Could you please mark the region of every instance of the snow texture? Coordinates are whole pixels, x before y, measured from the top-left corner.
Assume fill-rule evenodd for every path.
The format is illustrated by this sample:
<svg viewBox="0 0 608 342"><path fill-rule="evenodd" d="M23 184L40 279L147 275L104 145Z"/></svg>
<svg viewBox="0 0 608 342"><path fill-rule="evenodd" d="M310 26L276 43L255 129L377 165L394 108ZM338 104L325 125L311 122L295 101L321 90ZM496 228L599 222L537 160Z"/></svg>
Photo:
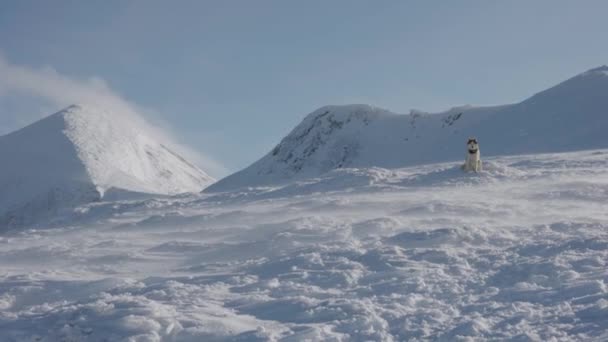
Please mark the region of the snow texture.
<svg viewBox="0 0 608 342"><path fill-rule="evenodd" d="M518 104L491 108L461 107L435 115L413 112L406 117L365 105L325 107L313 113L265 157L247 169L220 182L212 192L150 197L141 193L171 193L202 187L208 178L139 130L140 125L113 124L119 119L84 115L89 109L73 107L18 132L0 138L0 209L38 197L27 209L33 215L48 214L44 226L0 231L0 341L503 341L608 341L608 162L607 137L608 69L600 66ZM482 173L462 172L466 139L472 133L479 137L484 165ZM65 210L50 209L59 201Z"/></svg>
<svg viewBox="0 0 608 342"><path fill-rule="evenodd" d="M514 155L526 153L543 153L569 151L608 147L608 67L602 66L583 73L517 104L491 107L457 107L442 113L435 114L413 111L408 115L401 115L367 105L325 106L310 114L267 155L249 167L210 186L206 191L226 191L242 187L274 184L291 180L318 176L333 169L348 167L377 167L391 168L418 165L426 163L464 160L467 137L474 136L480 141L482 156Z"/></svg>
<svg viewBox="0 0 608 342"><path fill-rule="evenodd" d="M172 151L166 143L159 142L158 135L146 129L147 125L139 119L123 113L114 113L90 106L75 105L13 133L0 137L0 155L2 162L0 169L0 229L30 223L37 219L52 217L65 208L70 208L83 203L99 200L107 196L114 197L156 194L170 195L185 192L198 192L213 181L208 175Z"/></svg>
<svg viewBox="0 0 608 342"><path fill-rule="evenodd" d="M461 172L458 162L395 169L373 168L342 168L317 177L280 186L256 188L218 194L197 194L167 198L91 203L63 216L64 225L53 229L33 229L0 235L0 341L406 341L439 340L604 341L608 339L608 150L491 158L479 174Z"/></svg>

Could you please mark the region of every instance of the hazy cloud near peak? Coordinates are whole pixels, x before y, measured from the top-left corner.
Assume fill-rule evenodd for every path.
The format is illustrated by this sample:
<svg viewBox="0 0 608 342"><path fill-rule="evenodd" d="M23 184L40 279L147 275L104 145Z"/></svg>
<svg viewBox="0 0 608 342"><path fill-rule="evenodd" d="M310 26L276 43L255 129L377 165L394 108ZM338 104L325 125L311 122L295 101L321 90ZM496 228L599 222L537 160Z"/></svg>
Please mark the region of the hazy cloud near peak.
<svg viewBox="0 0 608 342"><path fill-rule="evenodd" d="M8 133L75 103L91 104L111 111L130 116L167 141L176 149L186 157L198 164L201 168L215 177L222 176L228 173L225 167L213 159L176 142L171 133L171 127L154 115L155 110L142 107L125 99L113 90L109 86L103 79L98 77L76 78L62 74L50 67L35 68L28 66L13 64L0 54L0 135Z"/></svg>

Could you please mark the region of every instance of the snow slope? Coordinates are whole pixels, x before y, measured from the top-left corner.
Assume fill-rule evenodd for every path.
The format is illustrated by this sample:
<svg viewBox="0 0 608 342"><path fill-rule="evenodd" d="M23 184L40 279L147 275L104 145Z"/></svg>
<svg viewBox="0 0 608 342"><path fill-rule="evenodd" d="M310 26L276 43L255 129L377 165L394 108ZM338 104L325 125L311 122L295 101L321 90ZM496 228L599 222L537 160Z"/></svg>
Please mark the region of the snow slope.
<svg viewBox="0 0 608 342"><path fill-rule="evenodd" d="M214 181L208 175L169 149L154 132L146 129L147 125L139 119L124 113L115 113L90 106L75 105L50 116L16 132L0 137L0 159L2 163L0 170L0 228L28 223L39 217L55 215L57 210L100 199L106 196L119 196L127 193L170 194L199 191Z"/></svg>
<svg viewBox="0 0 608 342"><path fill-rule="evenodd" d="M443 113L433 114L413 111L408 115L400 115L378 108L366 105L325 106L310 114L268 154L249 167L215 183L206 191L224 191L246 186L256 186L290 180L317 176L334 169L346 167L370 167L375 166L389 168L417 165L432 162L464 160L466 139L470 136L476 136L480 140L482 156L567 151L608 147L608 136L605 132L608 128L608 66L603 66L583 73L517 104L492 107L457 107Z"/></svg>
<svg viewBox="0 0 608 342"><path fill-rule="evenodd" d="M394 169L376 168L341 168L313 178L277 186L213 194L193 194L181 197L89 203L63 216L64 227L0 233L0 341L15 341L471 341L484 340L549 341L608 341L608 149L567 153L487 158L485 170L479 174L462 173L457 162Z"/></svg>

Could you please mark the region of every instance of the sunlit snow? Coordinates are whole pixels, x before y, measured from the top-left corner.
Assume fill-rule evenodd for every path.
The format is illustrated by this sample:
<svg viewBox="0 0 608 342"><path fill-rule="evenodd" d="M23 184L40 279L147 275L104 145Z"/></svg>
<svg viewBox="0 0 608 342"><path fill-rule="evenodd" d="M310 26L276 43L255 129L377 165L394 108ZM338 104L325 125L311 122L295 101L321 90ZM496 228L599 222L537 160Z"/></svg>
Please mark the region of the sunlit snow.
<svg viewBox="0 0 608 342"><path fill-rule="evenodd" d="M381 168L336 170L317 178L278 187L252 188L236 192L184 196L173 198L88 204L66 217L57 228L16 231L0 236L0 340L71 340L112 341L131 337L133 341L284 340L386 341L477 338L492 339L601 341L608 339L608 150L487 159L484 173L464 174L456 162L390 170Z"/></svg>

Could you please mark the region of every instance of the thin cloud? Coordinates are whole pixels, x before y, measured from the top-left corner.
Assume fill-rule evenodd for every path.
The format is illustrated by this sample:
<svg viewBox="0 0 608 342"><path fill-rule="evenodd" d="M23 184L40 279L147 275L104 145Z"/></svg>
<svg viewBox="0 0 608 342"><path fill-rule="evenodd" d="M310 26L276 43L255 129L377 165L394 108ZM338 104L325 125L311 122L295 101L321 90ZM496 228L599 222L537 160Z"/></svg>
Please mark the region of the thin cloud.
<svg viewBox="0 0 608 342"><path fill-rule="evenodd" d="M170 136L171 128L160 120L154 120L153 110L144 108L123 98L108 85L103 79L98 77L78 78L68 76L60 73L51 67L33 68L28 66L12 64L0 54L0 125L8 125L3 130L21 128L9 126L14 125L22 125L24 121L30 122L52 113L52 111L41 113L40 109L52 107L56 109L61 109L76 103L91 104L129 117L153 132L158 137L168 142L172 147L197 164L204 170L215 176L227 174L228 170L219 162L179 143ZM30 99L38 105L30 108L36 112L34 114L12 113L2 106L6 99L12 96L21 97ZM153 120L155 125L150 124L146 118ZM162 125L164 129L157 127Z"/></svg>

